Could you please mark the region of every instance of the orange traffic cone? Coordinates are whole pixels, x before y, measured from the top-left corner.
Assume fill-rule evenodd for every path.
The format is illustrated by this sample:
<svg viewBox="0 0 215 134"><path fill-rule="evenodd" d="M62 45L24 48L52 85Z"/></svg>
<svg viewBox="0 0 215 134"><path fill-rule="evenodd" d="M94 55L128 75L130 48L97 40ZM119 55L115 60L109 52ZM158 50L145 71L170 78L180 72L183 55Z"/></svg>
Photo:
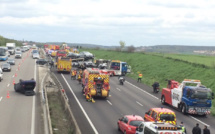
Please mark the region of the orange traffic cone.
<svg viewBox="0 0 215 134"><path fill-rule="evenodd" d="M13 80L13 85L15 85L15 80Z"/></svg>
<svg viewBox="0 0 215 134"><path fill-rule="evenodd" d="M15 77L17 77L17 73L15 73Z"/></svg>
<svg viewBox="0 0 215 134"><path fill-rule="evenodd" d="M7 98L10 98L9 94L9 90L7 93Z"/></svg>

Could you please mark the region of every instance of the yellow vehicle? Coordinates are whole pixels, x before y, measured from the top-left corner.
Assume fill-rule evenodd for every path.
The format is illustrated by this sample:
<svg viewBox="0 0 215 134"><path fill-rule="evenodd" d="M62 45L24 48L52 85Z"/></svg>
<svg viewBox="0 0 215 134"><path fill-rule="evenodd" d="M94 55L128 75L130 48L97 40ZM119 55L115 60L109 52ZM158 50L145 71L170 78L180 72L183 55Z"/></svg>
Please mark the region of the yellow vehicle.
<svg viewBox="0 0 215 134"><path fill-rule="evenodd" d="M58 51L52 51L51 56L54 57L56 56L57 52Z"/></svg>
<svg viewBox="0 0 215 134"><path fill-rule="evenodd" d="M109 74L108 76L107 72L102 72L104 71L94 68L88 68L84 70L83 75L82 81L83 91L85 94L85 96L86 98L88 94L93 97L102 97L104 98L109 97L110 86L109 85Z"/></svg>
<svg viewBox="0 0 215 134"><path fill-rule="evenodd" d="M60 57L57 59L57 71L60 72L69 72L69 74L72 68L72 63L71 65L72 60L70 58Z"/></svg>

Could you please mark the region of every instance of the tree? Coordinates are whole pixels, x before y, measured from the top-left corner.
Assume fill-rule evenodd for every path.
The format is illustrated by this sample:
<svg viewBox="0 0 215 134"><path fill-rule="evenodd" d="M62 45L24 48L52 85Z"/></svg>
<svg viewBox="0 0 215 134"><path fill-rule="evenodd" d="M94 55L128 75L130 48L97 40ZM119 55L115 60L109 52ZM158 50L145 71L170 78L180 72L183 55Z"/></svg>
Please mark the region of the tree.
<svg viewBox="0 0 215 134"><path fill-rule="evenodd" d="M132 45L128 47L127 50L127 51L131 53L135 51L135 47Z"/></svg>
<svg viewBox="0 0 215 134"><path fill-rule="evenodd" d="M125 46L125 42L121 40L119 43L120 44L121 52L122 50Z"/></svg>

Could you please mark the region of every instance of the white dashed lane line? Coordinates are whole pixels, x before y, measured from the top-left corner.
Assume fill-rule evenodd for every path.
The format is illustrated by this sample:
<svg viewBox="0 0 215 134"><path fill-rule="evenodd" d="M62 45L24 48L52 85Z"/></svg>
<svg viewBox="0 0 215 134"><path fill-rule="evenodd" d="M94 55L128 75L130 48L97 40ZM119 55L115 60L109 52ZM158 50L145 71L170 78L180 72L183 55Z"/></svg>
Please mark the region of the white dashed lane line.
<svg viewBox="0 0 215 134"><path fill-rule="evenodd" d="M11 85L9 84L6 86L9 87Z"/></svg>
<svg viewBox="0 0 215 134"><path fill-rule="evenodd" d="M117 88L115 88L119 91L121 91L121 89Z"/></svg>
<svg viewBox="0 0 215 134"><path fill-rule="evenodd" d="M112 104L108 99L107 101L111 106Z"/></svg>
<svg viewBox="0 0 215 134"><path fill-rule="evenodd" d="M141 106L144 106L139 102L137 101L135 102Z"/></svg>
<svg viewBox="0 0 215 134"><path fill-rule="evenodd" d="M4 97L0 97L0 102L3 98Z"/></svg>

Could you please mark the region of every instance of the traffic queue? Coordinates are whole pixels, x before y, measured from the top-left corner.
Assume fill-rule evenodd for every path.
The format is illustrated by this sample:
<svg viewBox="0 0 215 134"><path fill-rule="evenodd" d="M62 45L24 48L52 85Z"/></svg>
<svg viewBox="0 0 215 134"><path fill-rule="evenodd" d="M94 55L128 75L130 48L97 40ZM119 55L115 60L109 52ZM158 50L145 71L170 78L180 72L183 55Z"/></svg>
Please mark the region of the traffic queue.
<svg viewBox="0 0 215 134"><path fill-rule="evenodd" d="M50 51L47 46L45 49L47 54L55 58L55 64L58 72L66 72L70 73L72 80L77 80L82 86L82 93L84 94L86 101L95 102L94 97L100 97L105 98L109 97L110 87L109 80L111 76L119 76L119 82L122 86L125 80L124 76L131 71L129 65L125 62L117 60L106 60L100 59L94 60L94 55L87 52L82 52L82 54L87 53L88 55L79 55L79 50L66 46L62 50ZM207 88L201 84L200 80L185 79L182 83L177 82L173 80L168 80L167 88L163 88L161 94L161 103L170 105L178 109L185 114L194 114L205 115L210 114L210 109L212 104L212 100L214 97L214 93L212 93L211 89ZM172 110L165 108L152 108L148 110L145 114L144 118L138 115L126 115L120 118L117 123L118 130L124 133L129 134L186 134L186 129L181 122L180 126L177 123L176 114ZM152 85L154 93L159 93L159 84L160 83L156 82ZM136 82L141 82L142 76L143 76L139 71L138 76L138 81ZM94 64L88 65L89 60ZM71 53L76 53L72 58ZM202 98L204 98L205 102L201 102ZM190 86L191 84L195 84L195 86ZM73 64L77 62L77 65Z"/></svg>

